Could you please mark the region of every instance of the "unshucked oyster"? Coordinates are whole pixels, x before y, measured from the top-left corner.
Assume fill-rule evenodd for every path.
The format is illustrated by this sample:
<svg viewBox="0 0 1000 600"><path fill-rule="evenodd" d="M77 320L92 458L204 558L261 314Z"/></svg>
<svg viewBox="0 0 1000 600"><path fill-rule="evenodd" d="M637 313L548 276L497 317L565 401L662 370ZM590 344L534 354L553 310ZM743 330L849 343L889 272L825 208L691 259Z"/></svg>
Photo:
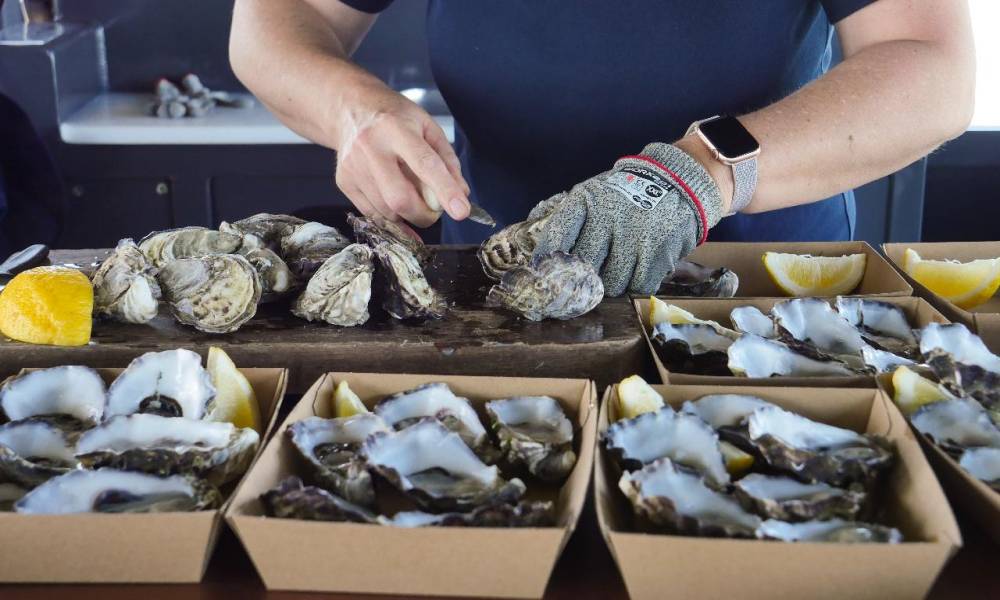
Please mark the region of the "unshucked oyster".
<svg viewBox="0 0 1000 600"><path fill-rule="evenodd" d="M399 245L406 249L413 257L421 268L426 268L430 263L434 253L421 241L407 234L396 224L390 221L349 215L348 222L352 227L359 242L364 243L373 248L383 244Z"/></svg>
<svg viewBox="0 0 1000 600"><path fill-rule="evenodd" d="M583 315L596 307L603 300L604 288L601 279L590 264L577 256L561 252L535 256L526 264L511 269L504 274L500 282L491 288L486 299L487 306L502 307L517 313L533 322L545 319L570 319Z"/></svg>
<svg viewBox="0 0 1000 600"><path fill-rule="evenodd" d="M281 239L289 234L298 226L307 223L302 219L290 215L259 213L234 222L221 222L219 229L224 232L242 236L252 235L260 239L266 244L273 245L279 243Z"/></svg>
<svg viewBox="0 0 1000 600"><path fill-rule="evenodd" d="M177 259L229 254L238 250L244 242L241 236L209 229L204 227L185 227L181 228L151 233L140 241L138 246L152 265L159 268Z"/></svg>
<svg viewBox="0 0 1000 600"><path fill-rule="evenodd" d="M526 467L529 472L540 479L548 481L561 481L569 474L576 462L576 456L573 450L573 427L556 399L546 396L532 396L504 399L487 402L485 408L491 420L493 429L500 443L501 451L509 463Z"/></svg>
<svg viewBox="0 0 1000 600"><path fill-rule="evenodd" d="M262 292L260 278L255 268L241 255L213 255L203 257L174 260L160 270L158 280L174 315L180 322L210 333L228 333L236 330L255 315Z"/></svg>
<svg viewBox="0 0 1000 600"><path fill-rule="evenodd" d="M45 421L23 420L4 424L0 428L0 482L13 482L25 487L34 487L51 478L67 472L77 466L74 451L75 434L67 432Z"/></svg>
<svg viewBox="0 0 1000 600"><path fill-rule="evenodd" d="M200 355L184 348L160 352L150 352L134 359L124 371L119 375L108 389L105 418L136 413L151 413L163 416L201 419L210 412L215 398L215 390L208 372L202 365Z"/></svg>
<svg viewBox="0 0 1000 600"><path fill-rule="evenodd" d="M372 250L363 244L352 244L330 258L312 275L305 289L292 306L292 313L309 321L322 320L333 325L346 326L353 326L365 323L369 319L368 305L371 295L374 267Z"/></svg>
<svg viewBox="0 0 1000 600"><path fill-rule="evenodd" d="M505 273L516 267L527 265L530 261L535 248L539 242L541 234L558 204L557 200L550 199L542 202L533 209L530 217L525 221L513 224L496 233L483 242L476 254L487 276L499 281Z"/></svg>
<svg viewBox="0 0 1000 600"><path fill-rule="evenodd" d="M724 267L715 269L685 260L679 260L676 265L674 272L662 282L657 294L669 296L688 297L706 297L728 298L735 296L739 283L739 279L736 273Z"/></svg>
<svg viewBox="0 0 1000 600"><path fill-rule="evenodd" d="M102 263L92 278L94 289L94 307L95 313L108 316L116 320L139 324L148 322L156 316L161 292L152 271L152 267L145 256L131 239L126 238L119 241L115 250Z"/></svg>
<svg viewBox="0 0 1000 600"><path fill-rule="evenodd" d="M261 281L262 298L272 299L291 290L296 285L296 279L283 259L270 249L266 247L254 247L252 248L241 248L240 253L256 270Z"/></svg>
<svg viewBox="0 0 1000 600"><path fill-rule="evenodd" d="M303 280L307 279L328 259L350 245L350 240L333 227L316 222L306 222L296 227L280 239L281 253L292 272Z"/></svg>

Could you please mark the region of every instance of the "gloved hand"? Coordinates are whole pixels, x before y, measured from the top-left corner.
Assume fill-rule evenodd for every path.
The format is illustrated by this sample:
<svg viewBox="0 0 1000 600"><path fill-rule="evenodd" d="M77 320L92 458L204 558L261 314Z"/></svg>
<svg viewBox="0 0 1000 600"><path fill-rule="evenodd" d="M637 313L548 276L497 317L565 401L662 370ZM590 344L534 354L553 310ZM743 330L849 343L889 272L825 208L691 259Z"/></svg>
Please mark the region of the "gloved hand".
<svg viewBox="0 0 1000 600"><path fill-rule="evenodd" d="M672 273L676 262L705 240L708 230L721 220L723 207L718 187L707 171L692 157L672 144L654 143L645 147L640 155L623 157L617 161L612 169L574 186L570 192L554 196L546 201L560 203L546 225L534 251L535 255L558 251L571 252L590 262L601 275L607 296L618 296L628 291L638 294L654 294L663 279ZM535 210L540 210L546 205L543 201Z"/></svg>

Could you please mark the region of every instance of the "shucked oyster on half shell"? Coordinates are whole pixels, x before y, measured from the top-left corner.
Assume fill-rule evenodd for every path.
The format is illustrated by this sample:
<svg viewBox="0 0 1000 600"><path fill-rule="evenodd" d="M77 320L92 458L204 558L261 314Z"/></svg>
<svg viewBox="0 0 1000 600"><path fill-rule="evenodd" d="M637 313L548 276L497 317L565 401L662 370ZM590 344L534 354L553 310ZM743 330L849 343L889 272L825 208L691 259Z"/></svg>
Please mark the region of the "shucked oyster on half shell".
<svg viewBox="0 0 1000 600"><path fill-rule="evenodd" d="M240 248L243 242L242 236L213 230L203 227L193 226L151 233L140 241L138 247L153 266L160 268L177 259L200 257L210 255L223 255L235 252Z"/></svg>
<svg viewBox="0 0 1000 600"><path fill-rule="evenodd" d="M651 333L651 339L657 347L659 356L666 369L680 373L711 375L730 375L728 365L729 357L727 353L728 349L739 336L735 332L706 323L675 323L664 322L655 325Z"/></svg>
<svg viewBox="0 0 1000 600"><path fill-rule="evenodd" d="M321 320L334 325L345 326L353 326L365 323L369 319L368 304L371 297L374 266L371 248L361 244L351 244L324 262L309 280L305 289L292 306L292 313L309 321Z"/></svg>
<svg viewBox="0 0 1000 600"><path fill-rule="evenodd" d="M91 427L100 421L105 411L106 389L102 377L96 370L81 366L62 366L31 371L13 378L0 388L0 408L7 419L14 421L31 418L51 417L65 422L65 417L78 423L77 429Z"/></svg>
<svg viewBox="0 0 1000 600"><path fill-rule="evenodd" d="M350 245L350 240L333 227L316 222L306 222L294 228L280 239L281 254L289 267L295 275L303 280L307 279L328 259Z"/></svg>
<svg viewBox="0 0 1000 600"><path fill-rule="evenodd" d="M901 532L896 529L877 524L849 521L838 519L792 523L769 519L763 522L757 530L757 537L761 539L770 539L791 542L873 543L900 543L904 540Z"/></svg>
<svg viewBox="0 0 1000 600"><path fill-rule="evenodd" d="M810 377L815 376L850 376L859 374L859 371L836 359L814 351L812 357L802 352L809 349L802 346L793 347L788 344L747 333L743 335L728 347L728 367L733 374L746 377L765 378L776 376Z"/></svg>
<svg viewBox="0 0 1000 600"><path fill-rule="evenodd" d="M141 324L152 320L157 314L161 292L152 271L152 267L145 256L131 239L127 238L119 241L115 250L102 263L92 278L94 289L94 312L120 321Z"/></svg>
<svg viewBox="0 0 1000 600"><path fill-rule="evenodd" d="M858 357L864 344L858 330L839 314L824 300L817 298L797 298L776 303L773 307L771 313L780 334L812 345L822 352L833 355L851 355Z"/></svg>
<svg viewBox="0 0 1000 600"><path fill-rule="evenodd" d="M548 396L532 396L495 400L486 403L485 408L490 418L494 432L499 440L501 452L510 464L525 467L533 475L545 481L560 481L568 476L576 462L576 456L573 450L573 426L557 400Z"/></svg>
<svg viewBox="0 0 1000 600"><path fill-rule="evenodd" d="M380 417L371 413L362 413L349 417L333 419L309 417L291 424L286 432L298 452L312 467L313 479L319 486L342 497L352 503L367 506L375 505L375 496L371 479L363 460L358 454L361 445L368 436L376 432L391 432L389 428Z"/></svg>
<svg viewBox="0 0 1000 600"><path fill-rule="evenodd" d="M754 306L741 306L735 308L731 311L730 319L737 332L744 333L748 333L769 339L773 339L778 337L773 319Z"/></svg>
<svg viewBox="0 0 1000 600"><path fill-rule="evenodd" d="M51 478L67 472L77 466L77 461L74 456L74 442L77 434L65 431L48 422L27 419L0 425L0 482L11 482L27 488L36 486Z"/></svg>
<svg viewBox="0 0 1000 600"><path fill-rule="evenodd" d="M958 398L929 403L921 407L910 416L910 421L914 428L929 437L946 451L956 456L967 448L986 447L1000 448L1000 428L993 422L985 409L975 400L967 398Z"/></svg>
<svg viewBox="0 0 1000 600"><path fill-rule="evenodd" d="M218 486L234 480L247 470L259 444L259 435L251 428L238 428L230 423L203 421L150 414L119 415L80 435L76 450L78 460L87 468L108 467L131 471L139 471L160 476L193 473Z"/></svg>
<svg viewBox="0 0 1000 600"><path fill-rule="evenodd" d="M739 279L736 273L725 267L715 269L685 260L679 260L676 265L674 272L662 282L657 294L661 295L681 297L728 298L735 296L739 283Z"/></svg>
<svg viewBox="0 0 1000 600"><path fill-rule="evenodd" d="M491 236L480 245L477 255L486 275L495 280L500 280L505 273L516 267L527 265L530 261L541 235L559 201L550 199L540 203L533 209L529 219L509 226Z"/></svg>
<svg viewBox="0 0 1000 600"><path fill-rule="evenodd" d="M477 507L468 512L452 512L436 514L419 511L408 511L398 512L390 518L379 516L379 522L384 525L409 528L435 526L486 527L547 527L555 524L555 513L553 501L529 501L523 500L515 504L494 504Z"/></svg>
<svg viewBox="0 0 1000 600"><path fill-rule="evenodd" d="M769 518L792 522L797 522L817 519L824 520L834 517L849 519L856 519L866 501L866 492L859 490L838 488L824 483L803 483L790 477L765 475L753 472L734 483L734 496L746 509Z"/></svg>
<svg viewBox="0 0 1000 600"><path fill-rule="evenodd" d="M104 468L95 470L77 469L49 480L22 497L15 505L15 512L33 514L62 514L96 512L116 513L133 512L168 512L202 510L216 507L221 504L221 498L217 490L204 480L185 476L175 475L163 478L143 473Z"/></svg>
<svg viewBox="0 0 1000 600"><path fill-rule="evenodd" d="M301 479L293 475L281 481L277 486L264 492L260 497L265 513L272 517L324 521L354 522L373 524L378 522L378 516L366 508L319 487L305 485Z"/></svg>
<svg viewBox="0 0 1000 600"><path fill-rule="evenodd" d="M179 259L168 263L158 272L158 280L174 315L178 321L209 333L228 333L236 330L255 315L262 292L260 278L256 270L244 257L236 255L213 255L194 258Z"/></svg>
<svg viewBox="0 0 1000 600"><path fill-rule="evenodd" d="M508 481L502 478L497 467L485 465L468 447L456 433L450 431L436 420L428 418L395 433L374 433L363 443L361 452L373 470L425 509L433 511L467 511L481 505L516 502L524 493L526 488L522 481L515 478Z"/></svg>
<svg viewBox="0 0 1000 600"><path fill-rule="evenodd" d="M499 282L489 290L486 300L486 306L506 308L534 322L549 319L572 319L593 310L603 300L604 290L602 281L591 265L577 256L561 252L554 252L534 257L527 264L515 267L505 273Z"/></svg>
<svg viewBox="0 0 1000 600"><path fill-rule="evenodd" d="M837 297L836 304L838 313L860 332L865 341L879 350L892 353L904 359L916 359L919 352L918 342L903 310L898 306L882 301L862 298L846 297Z"/></svg>
<svg viewBox="0 0 1000 600"><path fill-rule="evenodd" d="M105 418L136 413L149 413L170 417L184 417L190 419L201 419L211 411L216 392L209 373L201 364L201 357L195 352L183 348L159 352L150 352L136 358L128 366L115 380L108 389Z"/></svg>

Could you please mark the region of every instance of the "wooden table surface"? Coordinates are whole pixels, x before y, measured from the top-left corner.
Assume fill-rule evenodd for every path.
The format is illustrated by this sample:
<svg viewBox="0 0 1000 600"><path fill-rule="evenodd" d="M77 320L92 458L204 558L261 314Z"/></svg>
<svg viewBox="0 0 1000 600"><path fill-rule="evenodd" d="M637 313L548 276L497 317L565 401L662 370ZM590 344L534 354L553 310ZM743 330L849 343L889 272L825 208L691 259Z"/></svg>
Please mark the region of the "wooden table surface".
<svg viewBox="0 0 1000 600"><path fill-rule="evenodd" d="M441 247L428 273L429 282L446 296L453 307L446 320L408 323L377 315L361 327L345 328L306 322L290 314L287 302L262 305L255 317L236 332L220 335L207 334L176 323L164 306L151 324L141 325L96 321L90 345L73 348L33 345L0 340L0 375L9 375L24 367L45 367L66 364L83 364L95 367L121 367L143 352L182 347L205 353L210 345L222 346L240 367L285 367L290 369L289 392L302 393L322 374L329 371L392 372L592 378L602 387L630 374L650 368L646 350L629 298L607 299L589 314L567 321L532 322L506 311L483 306L491 281L484 276L472 247ZM108 250L54 250L52 263L69 263L89 270L107 254Z"/></svg>

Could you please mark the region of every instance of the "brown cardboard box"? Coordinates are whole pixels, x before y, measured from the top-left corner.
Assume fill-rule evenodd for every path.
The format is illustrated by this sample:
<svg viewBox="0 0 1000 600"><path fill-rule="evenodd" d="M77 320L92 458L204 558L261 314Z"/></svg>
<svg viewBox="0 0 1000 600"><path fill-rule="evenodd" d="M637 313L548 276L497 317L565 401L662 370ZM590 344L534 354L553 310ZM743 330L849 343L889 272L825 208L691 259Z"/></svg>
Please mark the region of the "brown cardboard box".
<svg viewBox="0 0 1000 600"><path fill-rule="evenodd" d="M800 543L692 537L631 532L632 509L618 488L618 468L599 450L595 465L595 504L601 529L633 599L673 597L734 599L773 598L849 599L923 598L948 559L962 544L956 520L933 473L903 417L879 390L852 389L679 386L654 386L673 407L709 393L750 393L813 419L857 431L883 435L896 445L899 461L886 482L886 523L899 528L907 541L897 545L873 544ZM617 401L615 386L606 390L599 419L601 433L608 427L609 410Z"/></svg>
<svg viewBox="0 0 1000 600"><path fill-rule="evenodd" d="M930 463L933 467L950 499L957 508L968 514L1000 545L1000 492L995 491L983 482L967 473L954 459L926 437L913 428L913 434L920 442ZM890 399L894 393L891 375L885 374L878 377L878 385Z"/></svg>
<svg viewBox="0 0 1000 600"><path fill-rule="evenodd" d="M876 387L873 376L831 377L791 377L751 378L732 376L708 376L669 372L663 364L649 335L649 298L636 298L634 302L640 326L661 379L664 383L699 385L736 385L790 387ZM698 318L715 321L726 327L732 327L729 315L734 308L741 306L755 306L766 314L777 303L785 298L723 299L691 299L669 298L665 301L690 312ZM947 323L946 318L922 299L910 297L880 297L879 300L899 306L903 309L911 323L917 327L922 327L931 322Z"/></svg>
<svg viewBox="0 0 1000 600"><path fill-rule="evenodd" d="M201 580L223 523L222 517L226 504L236 495L232 492L223 507L212 511L141 514L26 515L0 512L0 548L8 549L0 554L0 582L34 582L197 583ZM260 456L268 435L273 429L286 386L287 370L275 368L239 369L249 380L259 401L264 429L256 459ZM123 369L97 369L109 384Z"/></svg>
<svg viewBox="0 0 1000 600"><path fill-rule="evenodd" d="M923 286L904 273L902 268L904 255L907 248L911 248L918 252L922 258L937 260L953 259L965 262L977 259L1000 257L1000 241L988 242L901 243L883 243L883 249L889 259L914 289L915 294L927 300L951 321L962 323L978 334L993 352L1000 353L1000 295L996 295L985 303L971 310L962 309Z"/></svg>
<svg viewBox="0 0 1000 600"><path fill-rule="evenodd" d="M708 242L696 248L686 259L713 268L726 267L735 272L740 279L736 297L782 297L787 296L773 282L763 265L762 257L765 252L771 251L781 253L808 254L816 256L839 256L862 253L867 256L866 270L863 279L851 295L878 296L910 296L913 290L910 286L874 248L862 241L846 242Z"/></svg>
<svg viewBox="0 0 1000 600"><path fill-rule="evenodd" d="M227 519L240 538L268 589L421 595L450 595L504 597L541 597L556 560L574 528L584 503L591 471L596 434L597 400L593 383L586 380L390 374L330 373L316 382L283 423L242 486L227 513ZM259 495L288 475L301 474L292 445L284 433L289 424L311 415L331 416L330 398L336 382L345 380L369 408L386 396L430 382L444 381L459 395L469 398L486 423L483 405L487 400L518 395L548 395L558 399L578 429L578 460L566 483L549 497L556 501L557 526L549 528L397 528L377 525L270 518L263 516Z"/></svg>

